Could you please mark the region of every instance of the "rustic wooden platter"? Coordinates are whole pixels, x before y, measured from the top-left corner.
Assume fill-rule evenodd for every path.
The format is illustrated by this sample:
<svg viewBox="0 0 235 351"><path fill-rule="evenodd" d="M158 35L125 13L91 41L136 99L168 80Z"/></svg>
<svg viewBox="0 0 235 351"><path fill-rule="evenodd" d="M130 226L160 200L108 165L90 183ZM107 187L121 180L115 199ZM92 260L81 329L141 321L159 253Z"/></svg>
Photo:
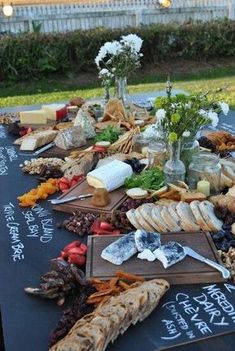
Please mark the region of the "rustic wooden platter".
<svg viewBox="0 0 235 351"><path fill-rule="evenodd" d="M95 277L101 279L108 279L112 278L117 270L123 270L130 273L140 275L147 279L160 278L166 279L171 284L190 284L218 282L225 282L220 272L207 265L188 256L187 256L181 261L165 270L160 261L156 260L153 262L138 259L136 255L125 262L120 266L115 265L101 258L101 251L112 242L118 239L121 236L109 236L88 236L88 248L86 268L86 278ZM200 254L220 264L222 264L212 239L209 233L199 232L190 233L184 232L179 233L167 233L161 235L161 240L163 244L169 241L176 241L184 246L188 246Z"/></svg>
<svg viewBox="0 0 235 351"><path fill-rule="evenodd" d="M83 146L79 148L78 147L67 150L62 149L56 146L54 146L51 148L40 154L40 157L49 158L57 157L58 158L63 158L67 157L74 151L83 151L95 143L91 140L88 140L86 144L86 145Z"/></svg>
<svg viewBox="0 0 235 351"><path fill-rule="evenodd" d="M78 211L96 213L110 214L116 209L123 203L127 197L124 188L120 188L113 191L109 193L109 195L111 200L110 204L105 207L96 207L92 205L91 201L91 197L83 200L76 200L66 203L57 205L53 205L53 209L63 212L72 213ZM76 196L89 193L94 193L94 188L89 186L86 180L83 181L76 186L72 188L65 194L60 197L60 199L65 199L71 196Z"/></svg>

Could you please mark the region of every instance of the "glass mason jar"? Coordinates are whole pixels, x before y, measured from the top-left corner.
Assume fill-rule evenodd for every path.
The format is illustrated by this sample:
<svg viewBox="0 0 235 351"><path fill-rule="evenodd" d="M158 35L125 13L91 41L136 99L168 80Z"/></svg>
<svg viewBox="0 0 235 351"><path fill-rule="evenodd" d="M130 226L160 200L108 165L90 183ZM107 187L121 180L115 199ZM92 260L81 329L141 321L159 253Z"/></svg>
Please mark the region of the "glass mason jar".
<svg viewBox="0 0 235 351"><path fill-rule="evenodd" d="M177 140L177 141L169 143L169 149L170 159L165 163L164 170L165 182L168 183L177 183L177 181L184 181L185 179L185 175L186 171L184 163L180 160L181 140Z"/></svg>
<svg viewBox="0 0 235 351"><path fill-rule="evenodd" d="M186 172L188 175L188 168L192 160L193 155L199 152L199 143L196 139L195 137L183 138L182 141L182 145L180 158L184 164L186 168Z"/></svg>
<svg viewBox="0 0 235 351"><path fill-rule="evenodd" d="M164 165L166 160L166 146L164 142L159 140L155 141L153 141L149 143L148 150L148 166L149 168L153 168L158 167L163 168Z"/></svg>
<svg viewBox="0 0 235 351"><path fill-rule="evenodd" d="M221 168L221 166L219 162L219 158L216 154L206 153L200 153L193 155L192 160L189 166L189 184L190 188L195 189L197 188L197 183L202 180L208 181L210 184L210 194L218 194L220 191Z"/></svg>
<svg viewBox="0 0 235 351"><path fill-rule="evenodd" d="M127 78L125 77L116 77L115 80L115 97L121 100L126 108L128 108L130 105L130 99L127 87Z"/></svg>
<svg viewBox="0 0 235 351"><path fill-rule="evenodd" d="M148 138L144 136L144 135L140 133L133 136L133 151L140 153L144 155L144 157L147 157L148 155L148 147L151 141L153 141L153 139L152 138Z"/></svg>

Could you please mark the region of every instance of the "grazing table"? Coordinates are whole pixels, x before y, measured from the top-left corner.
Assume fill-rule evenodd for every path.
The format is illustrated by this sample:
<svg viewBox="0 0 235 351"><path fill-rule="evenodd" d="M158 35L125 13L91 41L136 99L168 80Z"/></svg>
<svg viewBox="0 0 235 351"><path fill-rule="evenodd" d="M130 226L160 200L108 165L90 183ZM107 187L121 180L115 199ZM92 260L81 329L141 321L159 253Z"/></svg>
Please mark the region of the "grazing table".
<svg viewBox="0 0 235 351"><path fill-rule="evenodd" d="M27 351L46 351L48 347L48 335L55 326L61 315L62 309L67 306L58 307L54 301L44 300L24 294L24 286L38 286L40 277L44 273L48 271L50 259L58 256L62 248L71 241L76 240L76 235L62 229L57 229L56 223L65 219L69 215L53 211L48 201L42 201L34 209L18 207L17 197L37 185L37 180L33 176L23 174L18 166L30 157L18 155L18 148L12 145L13 138L7 134L5 127L0 125L0 172L1 176L0 189L1 212L0 217L1 229L0 242L1 252L0 256L1 264L0 276L1 280L0 295L0 301L3 336L6 351L22 350ZM235 338L235 285L229 282L225 284L181 285L171 287L153 313L143 322L129 328L127 332L108 347L107 351L127 351L131 349L137 351L148 351L168 349L194 351L213 351L217 350L230 351L234 350ZM222 116L220 120L220 128L235 134L235 112L230 111L227 117ZM22 111L22 107L0 110L0 113ZM134 97L138 99L160 95L154 93L137 95ZM23 107L29 109L32 107Z"/></svg>

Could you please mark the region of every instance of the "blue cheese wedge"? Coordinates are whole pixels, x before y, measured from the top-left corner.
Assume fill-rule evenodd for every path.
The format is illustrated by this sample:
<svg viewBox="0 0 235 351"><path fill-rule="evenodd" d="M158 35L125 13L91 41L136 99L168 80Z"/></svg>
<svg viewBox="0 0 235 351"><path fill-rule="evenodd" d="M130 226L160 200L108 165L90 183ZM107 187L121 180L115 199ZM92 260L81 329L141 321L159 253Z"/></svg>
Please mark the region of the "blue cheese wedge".
<svg viewBox="0 0 235 351"><path fill-rule="evenodd" d="M120 265L125 261L127 260L137 253L137 249L135 243L135 232L130 232L130 233L123 236L119 239L108 246L102 251L101 256L104 259L116 265Z"/></svg>
<svg viewBox="0 0 235 351"><path fill-rule="evenodd" d="M156 258L160 261L161 261L165 269L171 266L184 259L186 255L184 251L184 249L179 243L175 242L168 242L168 243L155 250L153 253Z"/></svg>
<svg viewBox="0 0 235 351"><path fill-rule="evenodd" d="M135 233L135 243L138 251L141 252L145 250L146 249L150 249L148 250L153 251L155 250L161 246L161 243L160 234L158 233L147 232L142 230L137 230Z"/></svg>
<svg viewBox="0 0 235 351"><path fill-rule="evenodd" d="M148 260L146 261L153 262L155 259L156 261L156 258L152 251L148 249L145 249L137 255L138 258L144 260Z"/></svg>

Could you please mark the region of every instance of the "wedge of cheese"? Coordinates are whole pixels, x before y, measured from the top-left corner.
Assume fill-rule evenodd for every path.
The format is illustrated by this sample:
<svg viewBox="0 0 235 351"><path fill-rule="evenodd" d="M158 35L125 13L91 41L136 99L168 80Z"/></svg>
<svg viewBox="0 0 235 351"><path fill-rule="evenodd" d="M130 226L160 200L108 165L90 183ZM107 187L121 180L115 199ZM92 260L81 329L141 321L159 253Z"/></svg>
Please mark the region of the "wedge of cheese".
<svg viewBox="0 0 235 351"><path fill-rule="evenodd" d="M131 166L121 161L115 160L111 162L110 163L100 167L88 173L87 177L87 181L89 185L95 188L104 188L110 191L114 190L122 186L123 185L126 178L131 176L133 172Z"/></svg>
<svg viewBox="0 0 235 351"><path fill-rule="evenodd" d="M42 110L34 110L30 111L24 111L20 112L20 123L23 124L45 124L47 123L48 115L46 111Z"/></svg>
<svg viewBox="0 0 235 351"><path fill-rule="evenodd" d="M50 130L46 130L48 131L43 131L31 136L25 137L24 138L21 145L20 149L26 151L32 151L53 141L55 138L58 132L59 131Z"/></svg>
<svg viewBox="0 0 235 351"><path fill-rule="evenodd" d="M67 108L65 104L51 104L49 105L44 105L42 106L42 110L46 112L48 116L48 119L53 120L60 120L66 117L67 115Z"/></svg>

